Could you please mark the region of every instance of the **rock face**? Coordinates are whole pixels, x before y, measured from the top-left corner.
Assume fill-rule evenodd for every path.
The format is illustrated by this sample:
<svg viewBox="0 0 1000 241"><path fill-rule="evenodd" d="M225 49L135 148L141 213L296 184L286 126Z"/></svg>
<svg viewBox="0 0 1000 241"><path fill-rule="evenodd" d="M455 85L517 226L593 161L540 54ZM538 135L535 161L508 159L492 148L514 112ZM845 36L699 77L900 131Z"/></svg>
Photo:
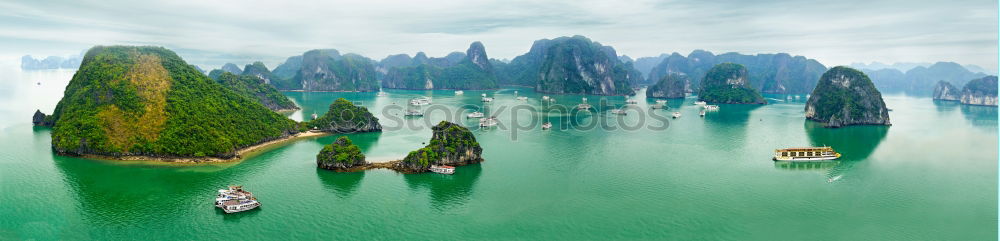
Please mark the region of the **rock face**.
<svg viewBox="0 0 1000 241"><path fill-rule="evenodd" d="M824 73L815 89L808 100L805 109L805 115L807 119L823 123L827 127L839 127L851 125L891 125L887 109L880 93L870 79L863 72L844 66L837 66Z"/></svg>
<svg viewBox="0 0 1000 241"><path fill-rule="evenodd" d="M331 104L327 113L320 117L307 123L308 127L326 132L344 133L371 132L381 131L382 127L378 122L378 118L374 117L365 107L360 106L356 106L351 102L343 98L339 98L335 102Z"/></svg>
<svg viewBox="0 0 1000 241"><path fill-rule="evenodd" d="M232 90L240 95L251 99L274 111L283 111L300 109L294 103L272 86L265 83L266 77L261 76L270 76L269 72L266 72L266 67L262 67L265 74L255 74L250 71L260 71L252 69L248 66L248 71L244 71L244 75L235 75L226 71L216 78L216 81L226 88Z"/></svg>
<svg viewBox="0 0 1000 241"><path fill-rule="evenodd" d="M210 157L231 158L241 148L288 136L300 131L297 123L225 88L209 79L171 51L160 47L97 46L87 52L79 69L68 85L51 118L53 148L57 153L71 155L93 154L107 156Z"/></svg>
<svg viewBox="0 0 1000 241"><path fill-rule="evenodd" d="M657 81L671 73L682 73L691 77L693 87L698 88L708 70L720 63L733 63L740 64L747 68L749 73L749 79L753 87L763 93L790 94L809 94L815 86L818 79L827 68L815 60L800 56L793 56L785 53L748 55L736 53L727 53L718 55L702 50L695 50L686 57L677 53L666 56L662 55L658 58L662 60L649 70L647 81ZM699 90L689 90L695 93Z"/></svg>
<svg viewBox="0 0 1000 241"><path fill-rule="evenodd" d="M555 38L543 55L538 74L539 78L536 87L536 91L545 93L568 94L617 95L631 95L635 92L630 85L628 76L632 69L626 69L626 65L619 61L614 49L609 46L604 46L583 36Z"/></svg>
<svg viewBox="0 0 1000 241"><path fill-rule="evenodd" d="M938 100L958 101L961 97L961 91L956 88L947 81L939 81L936 85L934 90L933 99Z"/></svg>
<svg viewBox="0 0 1000 241"><path fill-rule="evenodd" d="M428 58L421 52L414 58L409 66L398 66L390 67L382 83L383 88L404 89L416 89L420 90L433 89L494 89L498 87L496 74L483 45L479 42L473 42L465 53L454 53L442 58ZM399 62L402 57L395 57L394 62Z"/></svg>
<svg viewBox="0 0 1000 241"><path fill-rule="evenodd" d="M641 82L643 76L630 65L621 61L612 47L602 45L582 36L574 36L538 40L534 42L529 52L515 58L508 63L500 61L495 61L499 83L503 85L513 85L535 87L537 91L546 93L569 94L624 95L635 94L631 84Z"/></svg>
<svg viewBox="0 0 1000 241"><path fill-rule="evenodd" d="M658 82L654 85L648 87L646 94L648 98L684 98L690 82L688 76L680 74L670 74L665 76Z"/></svg>
<svg viewBox="0 0 1000 241"><path fill-rule="evenodd" d="M318 168L339 171L345 171L352 168L366 165L365 156L357 145L354 145L347 136L340 137L334 142L325 146L319 153L316 158Z"/></svg>
<svg viewBox="0 0 1000 241"><path fill-rule="evenodd" d="M432 128L433 134L429 144L425 147L409 153L402 161L397 164L397 169L412 172L426 172L431 165L445 165L458 166L483 162L482 155L482 150L474 135L466 128L454 123L443 121Z"/></svg>
<svg viewBox="0 0 1000 241"><path fill-rule="evenodd" d="M269 83L279 90L324 91L355 91L366 92L377 91L379 86L377 78L380 74L375 70L375 61L356 54L346 54L342 55L337 51L332 49L309 50L301 56L293 56L277 67L273 74L274 78Z"/></svg>
<svg viewBox="0 0 1000 241"><path fill-rule="evenodd" d="M736 104L766 104L766 102L757 90L751 87L747 69L743 66L739 64L729 63L723 63L715 66L706 73L704 78L701 82L701 86L698 98L699 100L711 103Z"/></svg>
<svg viewBox="0 0 1000 241"><path fill-rule="evenodd" d="M998 102L998 87L997 89L998 80L996 76L988 76L979 79L975 79L967 83L963 88L960 100L962 104L978 105L997 106Z"/></svg>
<svg viewBox="0 0 1000 241"><path fill-rule="evenodd" d="M39 110L36 110L36 111L33 116L32 121L33 125L38 126L52 126L54 123L51 122L49 116L43 113Z"/></svg>
<svg viewBox="0 0 1000 241"><path fill-rule="evenodd" d="M273 75L263 63L259 61L246 65L240 75L250 76L256 78L262 82L266 84L270 84L271 80L274 78Z"/></svg>

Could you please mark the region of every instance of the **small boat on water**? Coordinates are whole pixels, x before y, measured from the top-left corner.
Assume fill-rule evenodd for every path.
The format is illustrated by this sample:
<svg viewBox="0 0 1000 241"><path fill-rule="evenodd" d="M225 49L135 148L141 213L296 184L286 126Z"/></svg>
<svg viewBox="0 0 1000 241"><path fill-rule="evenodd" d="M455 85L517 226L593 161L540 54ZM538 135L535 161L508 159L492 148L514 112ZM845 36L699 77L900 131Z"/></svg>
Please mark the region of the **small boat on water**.
<svg viewBox="0 0 1000 241"><path fill-rule="evenodd" d="M526 101L528 98L528 97L520 96L515 98L518 100Z"/></svg>
<svg viewBox="0 0 1000 241"><path fill-rule="evenodd" d="M677 118L681 117L681 113L679 112L673 112L672 114L672 118Z"/></svg>
<svg viewBox="0 0 1000 241"><path fill-rule="evenodd" d="M584 103L580 103L582 104L578 104L576 108L579 110L583 110L588 111L590 110L592 106L588 104Z"/></svg>
<svg viewBox="0 0 1000 241"><path fill-rule="evenodd" d="M651 109L667 109L668 107L664 104L655 104L650 106Z"/></svg>
<svg viewBox="0 0 1000 241"><path fill-rule="evenodd" d="M379 97L384 97L388 95L384 92L380 92L382 91L379 92L375 95Z"/></svg>
<svg viewBox="0 0 1000 241"><path fill-rule="evenodd" d="M546 122L541 125L543 126L541 126L543 130L551 129L552 127L552 123L550 122Z"/></svg>
<svg viewBox="0 0 1000 241"><path fill-rule="evenodd" d="M703 108L704 110L713 111L717 111L719 110L719 106L717 105L704 105Z"/></svg>
<svg viewBox="0 0 1000 241"><path fill-rule="evenodd" d="M548 100L551 98L548 96L542 96L542 100Z"/></svg>
<svg viewBox="0 0 1000 241"><path fill-rule="evenodd" d="M705 110L701 110L699 113L700 118L701 117L704 117L706 115L706 111Z"/></svg>
<svg viewBox="0 0 1000 241"><path fill-rule="evenodd" d="M431 100L427 97L418 97L420 98L416 98L412 99L409 101L410 105L419 106L423 105L427 105L431 104Z"/></svg>
<svg viewBox="0 0 1000 241"><path fill-rule="evenodd" d="M221 208L227 213L235 213L250 210L259 207L261 204L256 199L251 192L246 191L242 189L242 186L234 185L228 187L228 189L219 189L214 203L216 207Z"/></svg>
<svg viewBox="0 0 1000 241"><path fill-rule="evenodd" d="M667 100L656 100L655 102L658 104L666 104L667 102Z"/></svg>
<svg viewBox="0 0 1000 241"><path fill-rule="evenodd" d="M628 104L636 104L639 102L636 100L631 98L627 98L625 102Z"/></svg>
<svg viewBox="0 0 1000 241"><path fill-rule="evenodd" d="M488 96L484 93L485 94L481 94L482 98L481 101L484 102L491 102L495 99L492 97L486 97Z"/></svg>
<svg viewBox="0 0 1000 241"><path fill-rule="evenodd" d="M613 114L620 115L627 115L627 112L623 109L615 109L611 110L612 115Z"/></svg>
<svg viewBox="0 0 1000 241"><path fill-rule="evenodd" d="M318 119L318 115L315 113L314 112L311 116L313 120Z"/></svg>
<svg viewBox="0 0 1000 241"><path fill-rule="evenodd" d="M484 113L476 111L477 112L473 112L467 115L467 118L482 118L484 117Z"/></svg>
<svg viewBox="0 0 1000 241"><path fill-rule="evenodd" d="M697 101L693 103L695 104L693 105L703 106L707 104L707 102L703 101Z"/></svg>
<svg viewBox="0 0 1000 241"><path fill-rule="evenodd" d="M495 117L490 117L488 118L480 119L479 127L488 127L495 126L499 123L497 118Z"/></svg>
<svg viewBox="0 0 1000 241"><path fill-rule="evenodd" d="M778 161L805 162L821 161L834 160L840 158L841 154L834 151L832 147L826 146L821 147L808 147L796 148L776 149L774 155L773 160Z"/></svg>
<svg viewBox="0 0 1000 241"><path fill-rule="evenodd" d="M404 116L413 117L422 117L423 115L423 113L417 110L407 110L405 114L404 112Z"/></svg>
<svg viewBox="0 0 1000 241"><path fill-rule="evenodd" d="M453 93L456 95L463 95L464 93L465 92L461 90L457 90Z"/></svg>
<svg viewBox="0 0 1000 241"><path fill-rule="evenodd" d="M430 171L441 174L445 174L450 175L454 174L455 170L455 167L444 165L432 165L429 169Z"/></svg>

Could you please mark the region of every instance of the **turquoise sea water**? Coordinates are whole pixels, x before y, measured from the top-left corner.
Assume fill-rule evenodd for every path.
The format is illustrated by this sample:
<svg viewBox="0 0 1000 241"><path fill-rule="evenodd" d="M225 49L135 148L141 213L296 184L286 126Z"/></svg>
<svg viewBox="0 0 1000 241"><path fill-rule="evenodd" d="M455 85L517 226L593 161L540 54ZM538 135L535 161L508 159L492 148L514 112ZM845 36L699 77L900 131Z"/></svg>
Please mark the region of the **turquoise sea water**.
<svg viewBox="0 0 1000 241"><path fill-rule="evenodd" d="M619 116L584 113L562 119L556 114L542 115L557 127L543 132L537 124L519 131L471 128L484 149L484 164L459 167L455 175L420 174L404 175L383 169L357 173L338 173L315 169L315 157L322 145L331 143L337 135L303 140L276 147L239 163L194 166L112 162L57 156L50 149L50 129L30 126L30 116L36 108L51 113L72 71L14 73L0 78L0 239L143 239L166 240L221 239L495 239L602 240L613 239L756 240L988 240L997 239L997 109L933 101L929 98L886 95L893 127L868 126L826 129L803 120L804 97L787 101L785 96L768 96L771 104L760 106L722 105L721 110L700 118L693 99L671 100L672 111L658 111L662 117L675 110L684 114L663 130L616 128ZM388 129L391 120L410 120L409 127L382 132L349 135L371 160L395 160L422 146L432 136L426 125L448 118L445 110L479 109L481 92L496 97L487 114L497 114L504 126L512 123L511 107L521 106L541 107L540 95L522 87L490 91L467 91L460 97L449 91L388 91L388 96L376 98L375 93L285 93L304 108L289 117L300 120L314 113L322 115L335 98L344 97L370 108ZM822 164L789 164L770 161L774 148L829 145L845 155L840 161ZM211 206L214 192L228 184L241 184L257 195L263 206L258 210L228 215ZM421 108L430 114L418 119L403 119L397 106L416 96L431 96L435 105ZM559 104L574 105L584 96L552 95ZM515 118L526 124L534 112L526 110ZM621 119L632 124L641 117L636 112ZM640 97L638 107L644 110L654 102ZM622 106L623 97L606 97L609 103ZM477 121L451 117L472 127ZM530 100L514 100L514 91ZM602 97L590 96L595 105Z"/></svg>

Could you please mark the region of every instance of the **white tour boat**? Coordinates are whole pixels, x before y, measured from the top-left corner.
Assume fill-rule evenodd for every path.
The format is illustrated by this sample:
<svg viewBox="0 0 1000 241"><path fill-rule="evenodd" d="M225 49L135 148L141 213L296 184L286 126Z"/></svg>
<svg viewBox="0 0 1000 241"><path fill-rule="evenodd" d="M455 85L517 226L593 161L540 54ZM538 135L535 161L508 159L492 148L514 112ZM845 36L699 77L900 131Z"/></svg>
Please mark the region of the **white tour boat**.
<svg viewBox="0 0 1000 241"><path fill-rule="evenodd" d="M404 112L404 116L419 117L423 116L423 113L417 110L407 110L405 114Z"/></svg>
<svg viewBox="0 0 1000 241"><path fill-rule="evenodd" d="M834 151L832 147L826 146L821 147L810 147L796 148L776 149L773 160L778 161L806 162L815 161L824 161L838 159L842 155Z"/></svg>
<svg viewBox="0 0 1000 241"><path fill-rule="evenodd" d="M384 92L380 92L382 91L378 92L376 96L381 97L387 96L388 95Z"/></svg>
<svg viewBox="0 0 1000 241"><path fill-rule="evenodd" d="M703 101L697 101L693 103L695 104L693 105L703 106L707 104L707 102Z"/></svg>
<svg viewBox="0 0 1000 241"><path fill-rule="evenodd" d="M667 100L656 100L655 102L658 104L667 104Z"/></svg>
<svg viewBox="0 0 1000 241"><path fill-rule="evenodd" d="M476 111L477 112L473 112L467 115L467 118L482 118L484 117L484 113Z"/></svg>
<svg viewBox="0 0 1000 241"><path fill-rule="evenodd" d="M479 127L488 127L495 126L499 123L497 118L495 117L490 117L488 118L480 119Z"/></svg>
<svg viewBox="0 0 1000 241"><path fill-rule="evenodd" d="M546 122L541 125L543 126L541 126L543 130L551 129L552 127L552 123L550 122Z"/></svg>
<svg viewBox="0 0 1000 241"><path fill-rule="evenodd" d="M449 175L454 174L455 170L455 167L444 165L431 165L430 169L429 170L436 173L445 174Z"/></svg>
<svg viewBox="0 0 1000 241"><path fill-rule="evenodd" d="M664 104L655 104L650 106L651 109L667 109L668 107Z"/></svg>
<svg viewBox="0 0 1000 241"><path fill-rule="evenodd" d="M636 104L639 102L636 100L631 98L627 98L625 102L628 104Z"/></svg>
<svg viewBox="0 0 1000 241"><path fill-rule="evenodd" d="M461 90L457 90L453 93L456 95L463 95L464 93L465 92Z"/></svg>
<svg viewBox="0 0 1000 241"><path fill-rule="evenodd" d="M699 113L699 116L704 117L706 115L706 111L705 110L701 110Z"/></svg>
<svg viewBox="0 0 1000 241"><path fill-rule="evenodd" d="M679 112L673 112L672 115L673 118L677 118L681 117L681 113Z"/></svg>
<svg viewBox="0 0 1000 241"><path fill-rule="evenodd" d="M627 114L626 110L622 109L614 109L610 111L612 114L621 115L627 115Z"/></svg>
<svg viewBox="0 0 1000 241"><path fill-rule="evenodd" d="M410 105L418 106L427 105L431 104L431 100L427 97L418 97L420 98L416 98L412 99L409 101Z"/></svg>
<svg viewBox="0 0 1000 241"><path fill-rule="evenodd" d="M251 192L246 191L242 189L242 186L229 186L228 189L223 189L219 190L215 200L215 206L222 209L227 213L232 213L246 211L259 207L260 203L256 199Z"/></svg>
<svg viewBox="0 0 1000 241"><path fill-rule="evenodd" d="M528 98L528 97L520 96L515 98L518 100L526 101Z"/></svg>
<svg viewBox="0 0 1000 241"><path fill-rule="evenodd" d="M703 108L708 111L717 111L719 110L719 106L717 105L707 105L703 106Z"/></svg>

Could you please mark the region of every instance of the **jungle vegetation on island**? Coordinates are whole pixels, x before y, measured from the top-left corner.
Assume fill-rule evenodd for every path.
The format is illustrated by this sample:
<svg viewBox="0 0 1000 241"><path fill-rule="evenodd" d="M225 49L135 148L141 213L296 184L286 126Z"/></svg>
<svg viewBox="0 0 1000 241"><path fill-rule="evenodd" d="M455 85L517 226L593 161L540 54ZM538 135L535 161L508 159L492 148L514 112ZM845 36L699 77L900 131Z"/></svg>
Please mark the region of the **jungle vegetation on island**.
<svg viewBox="0 0 1000 241"><path fill-rule="evenodd" d="M274 112L252 99L242 96L214 81L189 65L172 51L161 47L97 46L88 51L77 73L73 76L51 118L54 123L52 134L52 145L57 152L70 155L93 154L111 156L137 155L175 157L233 157L238 149L297 133L301 130L296 122Z"/></svg>

